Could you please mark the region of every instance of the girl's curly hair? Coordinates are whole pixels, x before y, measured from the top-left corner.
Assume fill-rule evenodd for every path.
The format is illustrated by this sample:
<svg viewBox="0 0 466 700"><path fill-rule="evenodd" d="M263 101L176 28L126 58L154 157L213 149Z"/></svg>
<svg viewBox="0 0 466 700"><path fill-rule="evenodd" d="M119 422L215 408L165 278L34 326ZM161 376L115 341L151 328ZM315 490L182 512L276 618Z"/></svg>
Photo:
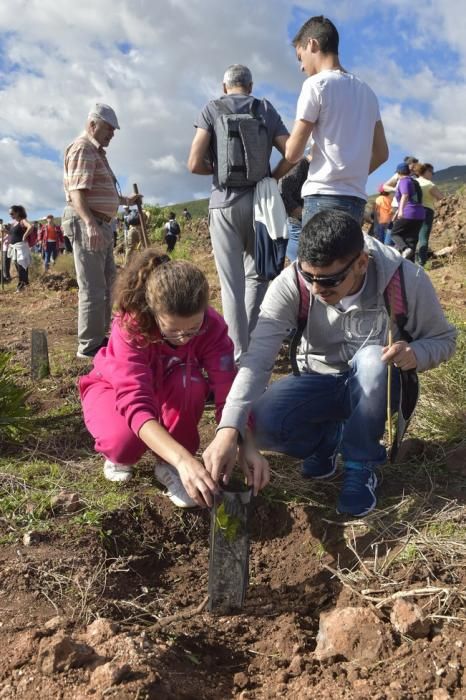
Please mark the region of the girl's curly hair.
<svg viewBox="0 0 466 700"><path fill-rule="evenodd" d="M188 317L206 309L209 297L209 286L206 278L199 268L190 262L179 260L174 261L152 249L148 249L142 253L133 257L130 263L118 278L114 290L114 304L117 312L121 315L123 324L130 336L149 342L159 335L156 317L160 313Z"/></svg>

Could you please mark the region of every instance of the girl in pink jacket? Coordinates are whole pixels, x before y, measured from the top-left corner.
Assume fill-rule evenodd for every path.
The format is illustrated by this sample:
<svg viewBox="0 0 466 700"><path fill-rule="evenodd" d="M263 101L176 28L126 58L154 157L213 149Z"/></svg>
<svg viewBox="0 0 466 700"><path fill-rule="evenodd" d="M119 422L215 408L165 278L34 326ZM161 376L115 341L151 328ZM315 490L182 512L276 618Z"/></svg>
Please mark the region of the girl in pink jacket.
<svg viewBox="0 0 466 700"><path fill-rule="evenodd" d="M169 498L179 507L210 506L218 487L200 461L194 456L199 447L198 424L203 413L206 398L210 391L214 393L217 423L236 372L233 355L233 345L222 317L208 305L209 288L204 274L190 262L171 260L148 249L124 270L118 280L115 292L116 314L107 346L102 348L95 357L93 371L78 380L85 423L95 442L95 449L105 456L104 473L107 479L120 482L130 480L134 466L148 448L158 456L154 476L167 487Z"/></svg>

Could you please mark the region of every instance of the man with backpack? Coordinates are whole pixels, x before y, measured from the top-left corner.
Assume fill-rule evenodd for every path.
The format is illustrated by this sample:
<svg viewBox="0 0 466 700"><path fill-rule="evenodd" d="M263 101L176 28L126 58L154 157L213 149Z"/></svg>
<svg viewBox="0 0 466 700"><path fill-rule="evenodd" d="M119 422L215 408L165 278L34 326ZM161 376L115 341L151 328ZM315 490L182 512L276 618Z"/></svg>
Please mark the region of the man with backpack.
<svg viewBox="0 0 466 700"><path fill-rule="evenodd" d="M344 476L337 507L340 513L363 517L376 506L377 470L388 458L383 440L387 413L388 365L392 365L392 411L398 410L400 390L416 380L415 371L425 371L449 359L455 350L456 331L446 320L432 284L423 270L404 259L393 249L362 233L360 226L349 214L335 210L325 210L314 215L303 228L298 249L298 260L289 266L271 283L263 302L258 322L226 402L215 439L204 453L204 463L217 483L228 478L236 461L238 438L244 435L250 412L258 446L302 460L302 477L326 480L335 473L337 453L343 456ZM297 330L299 344L292 341L294 373L267 386L276 357L286 336L292 328ZM262 474L265 468L257 455L248 454L256 485L263 483ZM388 341L390 326L394 342Z"/></svg>
<svg viewBox="0 0 466 700"><path fill-rule="evenodd" d="M425 218L425 209L422 203L422 190L416 179L411 176L409 165L404 162L397 166L396 171L399 179L395 191L395 198L398 204L391 233L391 238L397 249L405 258L414 261L420 231Z"/></svg>
<svg viewBox="0 0 466 700"><path fill-rule="evenodd" d="M180 227L176 219L176 212L170 212L169 217L169 221L165 225L165 240L167 247L167 254L171 253L174 249L181 232Z"/></svg>
<svg viewBox="0 0 466 700"><path fill-rule="evenodd" d="M288 132L280 116L268 100L252 97L252 74L246 66L234 64L225 71L223 82L223 95L220 99L211 101L204 107L196 123L196 130L188 160L188 167L193 174L212 175L213 179L209 208L209 226L214 256L220 281L223 311L235 349L236 361L247 349L250 335L257 321L259 310L268 282L257 273L255 263L255 238L253 208L255 184L270 174L269 159L274 146L284 155ZM282 158L272 174L277 180L292 167Z"/></svg>

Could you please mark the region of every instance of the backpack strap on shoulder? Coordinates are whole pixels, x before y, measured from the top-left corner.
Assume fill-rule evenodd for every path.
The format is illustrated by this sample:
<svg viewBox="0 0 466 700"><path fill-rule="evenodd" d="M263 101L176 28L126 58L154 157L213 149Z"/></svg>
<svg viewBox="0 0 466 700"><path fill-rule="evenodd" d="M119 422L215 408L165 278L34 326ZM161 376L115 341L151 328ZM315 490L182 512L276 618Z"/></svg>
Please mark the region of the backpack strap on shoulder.
<svg viewBox="0 0 466 700"><path fill-rule="evenodd" d="M412 338L405 329L407 321L408 305L405 286L403 268L403 263L398 267L385 288L384 295L385 304L390 317L394 319L400 332L402 338L408 342L411 342Z"/></svg>
<svg viewBox="0 0 466 700"><path fill-rule="evenodd" d="M303 333L307 323L308 316L310 305L310 291L306 285L303 277L299 273L298 267L296 263L295 268L296 281L299 293L299 305L298 312L297 327L290 344L289 355L293 375L300 376L300 372L297 363L296 354L297 356L297 350L301 341Z"/></svg>
<svg viewBox="0 0 466 700"><path fill-rule="evenodd" d="M218 111L220 115L230 115L234 113L229 109L224 100L219 99L214 101L214 104Z"/></svg>

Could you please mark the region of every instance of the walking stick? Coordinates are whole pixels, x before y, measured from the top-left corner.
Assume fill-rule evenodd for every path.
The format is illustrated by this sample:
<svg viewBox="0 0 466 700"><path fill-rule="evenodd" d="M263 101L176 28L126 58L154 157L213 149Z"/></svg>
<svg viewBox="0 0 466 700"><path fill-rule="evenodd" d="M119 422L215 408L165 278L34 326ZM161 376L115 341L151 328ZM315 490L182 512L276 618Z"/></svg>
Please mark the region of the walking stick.
<svg viewBox="0 0 466 700"><path fill-rule="evenodd" d="M392 384L392 365L393 364L389 363L387 369L387 411L388 433L388 443L391 449L392 444L393 440L392 427L391 402L392 396L392 392L391 388ZM390 315L390 322L388 333L388 347L390 348L393 343L392 318L392 309Z"/></svg>
<svg viewBox="0 0 466 700"><path fill-rule="evenodd" d="M139 216L141 230L142 236L142 241L145 248L149 248L149 243L145 220L142 205L140 199L137 203L137 207ZM133 185L133 190L134 194L139 194L138 186L135 182Z"/></svg>

